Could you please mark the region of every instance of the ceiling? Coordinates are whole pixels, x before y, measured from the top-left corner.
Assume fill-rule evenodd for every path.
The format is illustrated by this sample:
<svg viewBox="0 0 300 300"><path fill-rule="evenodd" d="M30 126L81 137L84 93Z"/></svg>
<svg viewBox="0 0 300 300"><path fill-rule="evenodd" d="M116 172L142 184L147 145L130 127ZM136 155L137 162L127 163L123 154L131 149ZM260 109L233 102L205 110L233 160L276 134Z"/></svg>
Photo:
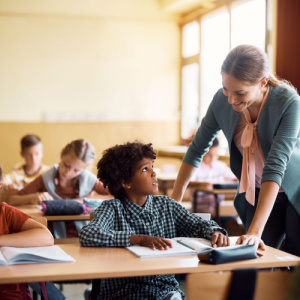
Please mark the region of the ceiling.
<svg viewBox="0 0 300 300"><path fill-rule="evenodd" d="M165 11L177 13L186 13L192 11L190 10L199 9L210 9L214 7L219 0L159 0L160 3L162 7Z"/></svg>

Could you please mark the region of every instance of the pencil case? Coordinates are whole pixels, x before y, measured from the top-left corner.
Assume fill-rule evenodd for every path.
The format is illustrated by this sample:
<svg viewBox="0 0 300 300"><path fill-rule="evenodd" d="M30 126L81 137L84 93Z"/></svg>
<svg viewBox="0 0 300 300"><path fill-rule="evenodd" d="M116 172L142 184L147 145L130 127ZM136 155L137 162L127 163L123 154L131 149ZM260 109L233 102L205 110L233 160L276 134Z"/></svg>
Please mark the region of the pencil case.
<svg viewBox="0 0 300 300"><path fill-rule="evenodd" d="M84 198L83 200L83 204L85 211L86 214L90 214L92 212L101 205L104 200L100 199L92 199Z"/></svg>
<svg viewBox="0 0 300 300"><path fill-rule="evenodd" d="M198 257L201 262L206 262L212 264L218 264L237 261L249 259L253 259L258 257L256 251L258 246L254 245L240 245L242 246L233 247L229 248L223 247L211 249L204 252L200 254L198 254Z"/></svg>
<svg viewBox="0 0 300 300"><path fill-rule="evenodd" d="M66 199L62 200L46 200L42 202L42 211L43 211L45 215L79 215L84 213L84 207L82 203L76 200L69 199Z"/></svg>

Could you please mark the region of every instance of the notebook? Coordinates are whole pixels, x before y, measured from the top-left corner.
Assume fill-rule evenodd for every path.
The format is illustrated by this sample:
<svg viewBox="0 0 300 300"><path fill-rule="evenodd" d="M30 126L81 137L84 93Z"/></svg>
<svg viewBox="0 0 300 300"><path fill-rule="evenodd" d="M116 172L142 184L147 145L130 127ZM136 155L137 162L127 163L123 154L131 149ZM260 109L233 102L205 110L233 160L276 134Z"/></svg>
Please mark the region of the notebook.
<svg viewBox="0 0 300 300"><path fill-rule="evenodd" d="M65 252L57 245L52 246L36 247L27 247L23 248L15 247L0 247L0 265L26 264L38 263L59 262L76 262L73 258Z"/></svg>
<svg viewBox="0 0 300 300"><path fill-rule="evenodd" d="M172 239L171 239L173 247L166 250L159 250L157 249L153 250L147 247L136 245L131 246L126 248L131 252L140 258L155 257L177 256L190 255L205 254L209 251L213 249L230 248L234 248L242 246L240 245L236 245L233 243L227 247L213 248L211 245L211 241L203 238L197 238L177 237Z"/></svg>

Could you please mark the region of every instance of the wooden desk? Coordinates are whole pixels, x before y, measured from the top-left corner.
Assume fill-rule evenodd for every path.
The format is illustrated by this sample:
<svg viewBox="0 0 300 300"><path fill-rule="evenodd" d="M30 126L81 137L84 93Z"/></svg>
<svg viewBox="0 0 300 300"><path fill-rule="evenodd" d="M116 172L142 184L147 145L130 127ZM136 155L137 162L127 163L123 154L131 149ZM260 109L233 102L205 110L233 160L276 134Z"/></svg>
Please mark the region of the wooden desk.
<svg viewBox="0 0 300 300"><path fill-rule="evenodd" d="M48 216L44 215L42 211L38 208L36 204L27 204L29 205L15 206L22 211L32 217L42 216L46 218L49 221L68 221L85 220L89 220L89 214L83 215L62 215Z"/></svg>
<svg viewBox="0 0 300 300"><path fill-rule="evenodd" d="M219 223L219 218L222 216L236 215L237 213L233 205L233 201L224 201L220 203L218 196L220 194L231 195L236 193L236 189L215 189L210 186L206 183L199 182L195 181L190 181L187 187L192 187L199 191L202 191L206 193L213 194L215 198L216 203L215 216ZM161 174L157 176L158 181L158 185L165 195L167 194L167 189L173 188L177 175L178 174ZM193 200L192 208L193 212L196 212L196 195L194 195Z"/></svg>
<svg viewBox="0 0 300 300"><path fill-rule="evenodd" d="M178 158L183 159L189 147L181 145L176 145L178 146L168 146L158 149L157 154L158 157L167 157ZM219 160L225 162L229 167L229 156L225 155L220 155L218 159Z"/></svg>
<svg viewBox="0 0 300 300"><path fill-rule="evenodd" d="M133 254L124 248L104 248L82 247L78 244L61 244L60 247L74 258L77 262L51 263L43 263L39 264L0 266L0 284L16 283L21 282L54 281L79 280L107 278L113 278L133 276L143 276L165 274L173 274L207 272L226 271L241 268L265 268L295 266L300 263L300 257L294 256L273 248L267 247L267 251L265 255L256 259L246 260L232 263L228 263L217 265L211 265L199 262L197 255L189 256L151 258L138 258Z"/></svg>
<svg viewBox="0 0 300 300"><path fill-rule="evenodd" d="M165 147L158 149L157 156L169 157L173 157L182 159L186 153L188 147L184 146L168 146L170 147Z"/></svg>

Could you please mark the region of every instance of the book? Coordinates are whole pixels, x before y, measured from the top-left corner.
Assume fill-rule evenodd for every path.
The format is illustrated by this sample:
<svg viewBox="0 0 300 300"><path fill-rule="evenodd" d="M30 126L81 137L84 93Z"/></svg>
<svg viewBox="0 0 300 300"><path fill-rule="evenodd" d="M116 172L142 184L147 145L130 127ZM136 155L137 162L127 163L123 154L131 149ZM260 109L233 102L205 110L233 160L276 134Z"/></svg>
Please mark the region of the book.
<svg viewBox="0 0 300 300"><path fill-rule="evenodd" d="M257 258L256 249L256 245L235 245L236 238L230 240L230 246L223 247L213 248L210 241L202 238L196 238L178 237L176 238L170 239L172 242L173 248L169 248L165 250L152 249L147 247L136 245L131 246L126 248L138 257L142 258L175 256L192 255L198 255L199 260L204 261L215 264L232 261L235 261L243 259Z"/></svg>
<svg viewBox="0 0 300 300"><path fill-rule="evenodd" d="M73 258L65 252L57 245L52 246L34 247L5 247L7 246L0 247L0 265L26 264L38 263L59 262L76 262Z"/></svg>

